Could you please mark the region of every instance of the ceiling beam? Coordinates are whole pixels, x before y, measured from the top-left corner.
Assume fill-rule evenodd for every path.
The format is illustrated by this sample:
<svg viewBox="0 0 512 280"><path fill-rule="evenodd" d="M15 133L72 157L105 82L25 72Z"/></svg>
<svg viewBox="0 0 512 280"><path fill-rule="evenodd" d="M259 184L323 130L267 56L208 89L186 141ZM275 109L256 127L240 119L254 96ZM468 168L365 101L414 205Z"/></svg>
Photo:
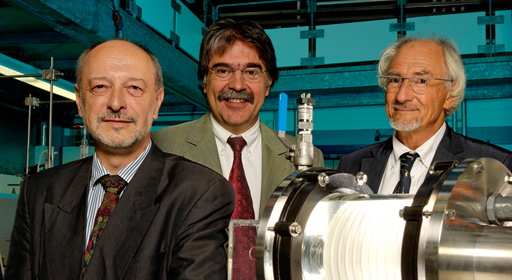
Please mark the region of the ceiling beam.
<svg viewBox="0 0 512 280"><path fill-rule="evenodd" d="M63 0L5 0L11 4L34 16L63 34L85 45L89 46L99 41L107 40L115 37L115 27L112 19L113 9L111 1L103 0L91 0L85 5L76 5L75 1ZM173 46L164 38L133 17L123 10L118 10L123 20L123 33L127 39L145 46L158 58L162 68L166 89L200 108L207 109L206 101L197 85L197 63Z"/></svg>
<svg viewBox="0 0 512 280"><path fill-rule="evenodd" d="M41 32L39 33L22 33L0 34L0 46L12 45L29 44L54 44L73 43L77 42L75 40L59 32Z"/></svg>

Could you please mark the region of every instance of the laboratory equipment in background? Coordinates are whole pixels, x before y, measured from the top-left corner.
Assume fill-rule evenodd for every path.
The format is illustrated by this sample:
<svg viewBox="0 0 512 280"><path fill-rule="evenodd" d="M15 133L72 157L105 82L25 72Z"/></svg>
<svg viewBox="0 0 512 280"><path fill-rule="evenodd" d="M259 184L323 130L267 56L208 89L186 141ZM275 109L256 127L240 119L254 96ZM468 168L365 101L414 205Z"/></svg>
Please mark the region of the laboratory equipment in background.
<svg viewBox="0 0 512 280"><path fill-rule="evenodd" d="M402 279L406 280L461 279L512 279L512 177L512 173L499 161L489 158L472 159L458 161L436 162L430 167L429 174L416 194L375 195L366 184L367 178L364 173L350 174L323 167L307 168L308 164L296 163L297 171L289 175L276 189L264 208L258 227L255 262L258 279L273 280L343 280ZM299 108L306 104L299 116L298 132L309 136L298 138L296 147L289 144L291 159L296 158L300 145L312 143L312 100L303 94L298 100Z"/></svg>

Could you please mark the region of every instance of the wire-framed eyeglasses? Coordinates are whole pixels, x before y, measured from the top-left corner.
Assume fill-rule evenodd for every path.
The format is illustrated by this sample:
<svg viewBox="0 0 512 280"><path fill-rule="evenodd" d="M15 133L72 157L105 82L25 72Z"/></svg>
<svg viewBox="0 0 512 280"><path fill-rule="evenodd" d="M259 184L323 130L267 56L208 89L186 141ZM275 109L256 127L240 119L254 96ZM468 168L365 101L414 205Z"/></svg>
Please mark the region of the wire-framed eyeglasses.
<svg viewBox="0 0 512 280"><path fill-rule="evenodd" d="M215 67L209 67L209 68L218 79L223 80L228 80L232 78L237 70L240 70L244 79L248 80L249 81L257 81L261 78L263 73L268 72L265 70L260 69L262 68L256 67L248 67L244 69L236 69L232 67L228 66L217 66Z"/></svg>
<svg viewBox="0 0 512 280"><path fill-rule="evenodd" d="M453 80L437 78L425 77L411 77L389 76L376 76L380 79L383 79L384 83L384 87L387 92L394 93L399 91L404 80L404 79L408 79L409 83L408 84L412 89L415 92L419 94L425 94L431 86L430 84L432 80L436 80L448 82L452 82Z"/></svg>

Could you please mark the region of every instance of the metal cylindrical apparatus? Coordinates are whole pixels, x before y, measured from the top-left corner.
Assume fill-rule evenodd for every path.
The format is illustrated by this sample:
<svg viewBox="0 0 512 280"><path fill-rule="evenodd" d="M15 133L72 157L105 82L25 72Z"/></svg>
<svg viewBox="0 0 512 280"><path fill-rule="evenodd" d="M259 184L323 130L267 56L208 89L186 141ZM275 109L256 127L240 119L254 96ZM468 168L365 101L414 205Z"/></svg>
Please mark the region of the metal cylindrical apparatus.
<svg viewBox="0 0 512 280"><path fill-rule="evenodd" d="M512 173L498 161L487 158L465 160L459 164L455 162L437 163L431 168L431 172L416 195L380 195L370 194L361 174L354 175L323 168L311 168L299 173L293 173L278 187L269 201L260 220L256 250L257 279L333 279L492 279L512 279L512 228L508 226L512 215Z"/></svg>

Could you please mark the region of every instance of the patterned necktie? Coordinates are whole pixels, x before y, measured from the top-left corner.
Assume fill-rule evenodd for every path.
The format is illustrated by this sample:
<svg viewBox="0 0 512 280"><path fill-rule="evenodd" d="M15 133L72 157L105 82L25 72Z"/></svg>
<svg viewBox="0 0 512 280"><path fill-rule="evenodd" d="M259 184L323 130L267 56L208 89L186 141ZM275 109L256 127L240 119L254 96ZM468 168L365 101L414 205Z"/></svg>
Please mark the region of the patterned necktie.
<svg viewBox="0 0 512 280"><path fill-rule="evenodd" d="M102 234L105 228L110 216L114 210L119 198L119 194L120 194L127 184L127 182L117 175L104 175L98 179L105 191L102 203L99 208L95 219L94 226L91 233L85 252L84 266L83 270L84 272L91 259L92 255L100 237Z"/></svg>
<svg viewBox="0 0 512 280"><path fill-rule="evenodd" d="M235 209L232 215L232 219L254 219L255 217L251 195L245 175L242 162L241 151L247 143L242 137L231 137L227 142L231 147L234 153L233 165L230 173L229 180L232 184L234 188L236 197L235 204ZM234 232L235 242L233 248L233 272L232 270L233 279L256 279L255 266L255 259L256 231L255 227L245 226L236 226Z"/></svg>
<svg viewBox="0 0 512 280"><path fill-rule="evenodd" d="M411 183L411 179L410 172L414 163L415 159L419 157L419 153L413 153L407 152L409 153L403 153L400 157L400 179L395 188L393 192L394 193L409 193Z"/></svg>

